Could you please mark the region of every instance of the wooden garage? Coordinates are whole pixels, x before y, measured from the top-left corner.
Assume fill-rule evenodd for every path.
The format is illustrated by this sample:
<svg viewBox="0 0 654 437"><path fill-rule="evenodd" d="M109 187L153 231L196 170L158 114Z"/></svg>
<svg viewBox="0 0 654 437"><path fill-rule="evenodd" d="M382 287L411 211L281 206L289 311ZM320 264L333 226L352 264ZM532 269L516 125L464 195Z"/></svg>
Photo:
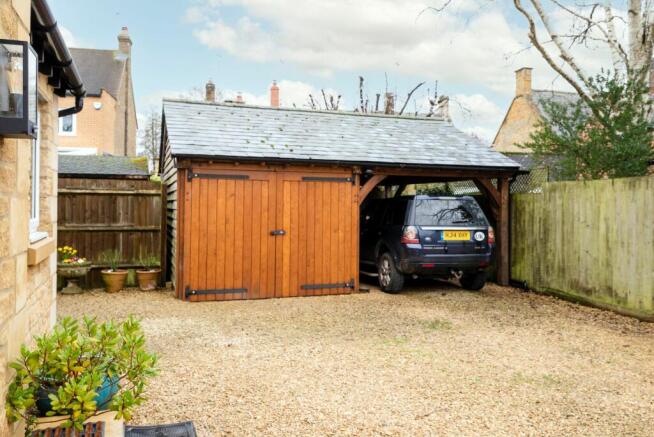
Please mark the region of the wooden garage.
<svg viewBox="0 0 654 437"><path fill-rule="evenodd" d="M473 179L489 198L498 222L505 220L507 227L499 226L498 252L508 254L508 182L520 166L457 130L447 120L270 108L172 100L164 100L160 170L167 189L167 222L169 274L179 298L194 301L268 298L350 293L359 290L359 204L376 185L390 178L406 178L418 180L448 180Z"/></svg>

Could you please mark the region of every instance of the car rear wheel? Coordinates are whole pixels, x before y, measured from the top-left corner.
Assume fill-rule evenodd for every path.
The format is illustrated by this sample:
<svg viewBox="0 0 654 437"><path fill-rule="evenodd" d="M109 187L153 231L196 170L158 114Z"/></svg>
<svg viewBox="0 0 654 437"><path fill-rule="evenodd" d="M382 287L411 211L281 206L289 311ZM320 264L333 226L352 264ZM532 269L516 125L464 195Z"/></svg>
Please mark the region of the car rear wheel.
<svg viewBox="0 0 654 437"><path fill-rule="evenodd" d="M467 290L475 291L479 291L484 287L486 280L486 271L479 271L472 273L464 273L460 279L460 283L462 287Z"/></svg>
<svg viewBox="0 0 654 437"><path fill-rule="evenodd" d="M382 291L390 293L397 293L402 290L404 283L404 275L397 270L393 259L390 253L386 252L379 257L377 264L379 284Z"/></svg>

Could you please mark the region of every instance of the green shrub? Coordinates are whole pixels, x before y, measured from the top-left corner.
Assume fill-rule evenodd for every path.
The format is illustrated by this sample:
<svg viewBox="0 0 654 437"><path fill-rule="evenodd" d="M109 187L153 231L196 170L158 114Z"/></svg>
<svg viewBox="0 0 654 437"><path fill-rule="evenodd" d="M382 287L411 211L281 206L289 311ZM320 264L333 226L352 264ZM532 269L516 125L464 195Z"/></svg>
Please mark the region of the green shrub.
<svg viewBox="0 0 654 437"><path fill-rule="evenodd" d="M67 316L49 334L36 338L36 347L32 350L23 345L20 357L9 366L16 370L16 375L10 385L6 398L6 412L9 423L23 419L27 422L26 436L32 428L38 415L37 402L40 392L47 389L51 407L46 416L60 415L68 416L63 426L81 430L83 422L98 413L99 407L96 403L96 398L101 387L110 385L115 394L106 408L116 412L116 418L130 419L134 408L143 402L146 380L156 374L157 356L146 352L144 336L138 321L131 317L122 323L106 322L101 324L90 318L85 318L80 322Z"/></svg>

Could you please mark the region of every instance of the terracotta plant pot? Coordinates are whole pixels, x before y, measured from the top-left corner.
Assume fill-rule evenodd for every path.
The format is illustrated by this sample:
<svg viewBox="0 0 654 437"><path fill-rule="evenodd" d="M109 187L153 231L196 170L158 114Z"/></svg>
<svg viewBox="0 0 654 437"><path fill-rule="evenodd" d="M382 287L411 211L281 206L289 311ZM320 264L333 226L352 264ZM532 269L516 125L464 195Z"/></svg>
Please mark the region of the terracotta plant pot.
<svg viewBox="0 0 654 437"><path fill-rule="evenodd" d="M161 271L160 269L152 269L150 270L137 270L136 273L140 290L145 291L150 291L156 289L158 281L158 277Z"/></svg>
<svg viewBox="0 0 654 437"><path fill-rule="evenodd" d="M106 270L102 270L101 274L105 287L106 292L111 293L119 292L124 286L128 273L128 271L124 270L118 270L114 271Z"/></svg>

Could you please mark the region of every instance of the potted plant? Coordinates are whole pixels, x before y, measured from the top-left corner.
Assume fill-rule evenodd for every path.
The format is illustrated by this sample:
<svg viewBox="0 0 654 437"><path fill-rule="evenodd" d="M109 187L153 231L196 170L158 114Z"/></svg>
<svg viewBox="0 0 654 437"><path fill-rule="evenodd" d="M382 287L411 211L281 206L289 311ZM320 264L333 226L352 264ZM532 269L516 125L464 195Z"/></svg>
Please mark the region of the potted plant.
<svg viewBox="0 0 654 437"><path fill-rule="evenodd" d="M84 422L104 410L116 411L116 419L130 419L133 409L144 401L144 390L147 379L156 374L156 355L146 352L144 336L138 321L131 317L121 323L107 322L100 324L89 317L80 322L67 316L48 334L36 338L34 350L23 345L19 359L9 365L16 371L6 397L6 414L10 423L23 419L26 423L26 436L32 430L39 417L50 417L51 419L38 419L42 423L64 422L59 426L72 427L81 430Z"/></svg>
<svg viewBox="0 0 654 437"><path fill-rule="evenodd" d="M157 288L158 278L161 271L159 267L159 259L155 255L149 254L148 255L139 257L137 262L140 267L136 272L137 277L140 290L145 291L153 290Z"/></svg>
<svg viewBox="0 0 654 437"><path fill-rule="evenodd" d="M77 256L77 250L70 246L64 246L57 249L58 255L57 272L60 277L67 281L67 285L61 290L61 293L66 294L78 294L83 292L78 283L79 279L86 276L92 264L84 258Z"/></svg>
<svg viewBox="0 0 654 437"><path fill-rule="evenodd" d="M106 292L111 293L119 292L124 286L129 271L123 269L119 269L118 265L121 260L121 254L116 250L109 250L101 254L99 258L100 262L108 265L108 269L102 270L101 274L105 287Z"/></svg>

